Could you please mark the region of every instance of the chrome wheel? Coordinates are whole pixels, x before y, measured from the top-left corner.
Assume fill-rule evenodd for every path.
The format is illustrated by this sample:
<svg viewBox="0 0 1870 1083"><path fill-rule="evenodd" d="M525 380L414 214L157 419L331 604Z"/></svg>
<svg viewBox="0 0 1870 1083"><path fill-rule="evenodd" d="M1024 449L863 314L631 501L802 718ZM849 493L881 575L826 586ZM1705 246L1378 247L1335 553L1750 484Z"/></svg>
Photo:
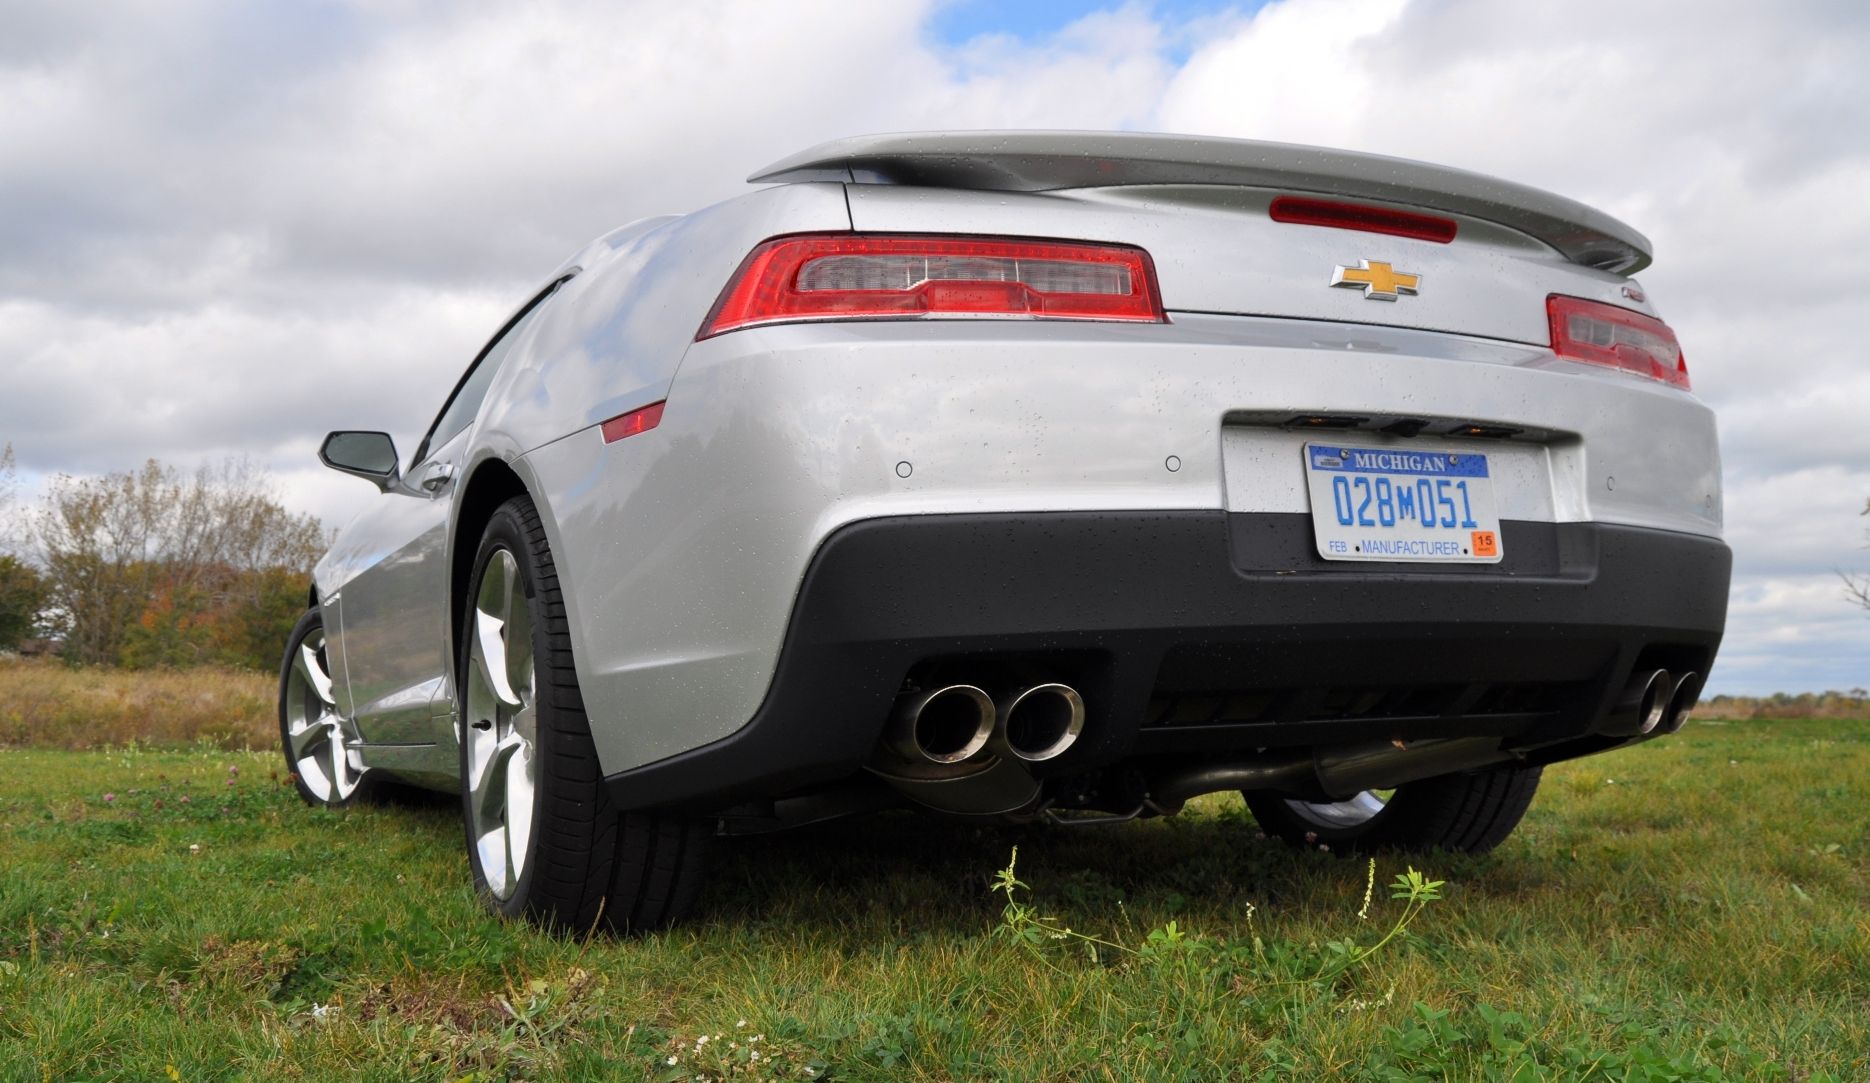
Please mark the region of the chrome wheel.
<svg viewBox="0 0 1870 1083"><path fill-rule="evenodd" d="M1344 801L1315 803L1288 799L1287 804L1296 816L1310 824L1322 828L1335 829L1355 828L1371 821L1385 808L1387 791L1382 795L1375 791L1364 791Z"/></svg>
<svg viewBox="0 0 1870 1083"><path fill-rule="evenodd" d="M475 597L470 627L465 684L466 722L464 738L469 829L482 874L491 893L502 901L512 896L525 869L531 847L537 777L537 729L532 622L519 567L512 552L498 548L486 561Z"/></svg>
<svg viewBox="0 0 1870 1083"><path fill-rule="evenodd" d="M349 722L339 714L335 701L322 628L314 628L295 647L285 681L283 709L288 759L304 787L319 802L338 805L352 796L362 779L363 770Z"/></svg>

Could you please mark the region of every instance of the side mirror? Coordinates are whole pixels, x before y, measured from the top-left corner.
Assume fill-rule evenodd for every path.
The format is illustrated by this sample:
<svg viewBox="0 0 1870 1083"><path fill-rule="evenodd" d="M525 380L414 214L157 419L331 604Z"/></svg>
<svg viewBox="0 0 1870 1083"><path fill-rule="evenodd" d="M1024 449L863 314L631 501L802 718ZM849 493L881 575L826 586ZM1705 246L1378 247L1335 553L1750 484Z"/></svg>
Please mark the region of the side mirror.
<svg viewBox="0 0 1870 1083"><path fill-rule="evenodd" d="M371 482L381 491L387 491L398 481L398 456L392 439L387 433L367 431L336 431L328 434L319 450L319 458L324 465L339 472L359 477Z"/></svg>

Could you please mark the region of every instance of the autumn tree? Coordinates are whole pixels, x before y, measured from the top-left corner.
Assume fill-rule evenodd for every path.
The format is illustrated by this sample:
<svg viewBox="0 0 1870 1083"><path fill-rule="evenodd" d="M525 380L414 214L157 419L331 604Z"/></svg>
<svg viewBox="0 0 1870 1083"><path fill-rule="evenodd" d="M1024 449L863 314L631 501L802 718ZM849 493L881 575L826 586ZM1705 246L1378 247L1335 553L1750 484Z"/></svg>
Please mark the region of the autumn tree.
<svg viewBox="0 0 1870 1083"><path fill-rule="evenodd" d="M291 513L275 499L264 475L240 459L186 474L152 459L137 471L82 478L54 477L31 524L49 597L47 620L63 638L66 657L84 663L148 665L218 661L268 667L304 602L304 581L325 539L316 518Z"/></svg>
<svg viewBox="0 0 1870 1083"><path fill-rule="evenodd" d="M9 554L0 556L0 650L13 650L18 648L23 640L33 637L47 602L47 593L43 579L32 566Z"/></svg>

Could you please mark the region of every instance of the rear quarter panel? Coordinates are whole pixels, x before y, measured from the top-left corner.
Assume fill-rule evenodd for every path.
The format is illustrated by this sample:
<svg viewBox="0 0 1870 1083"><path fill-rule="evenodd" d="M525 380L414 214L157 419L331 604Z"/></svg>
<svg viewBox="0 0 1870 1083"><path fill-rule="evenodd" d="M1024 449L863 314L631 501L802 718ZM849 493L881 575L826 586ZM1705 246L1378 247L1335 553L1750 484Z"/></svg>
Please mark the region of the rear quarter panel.
<svg viewBox="0 0 1870 1083"><path fill-rule="evenodd" d="M474 444L508 458L666 397L671 380L712 305L745 255L764 238L783 233L849 229L850 221L841 184L809 184L763 189L621 239L614 247L587 249L588 265L553 297L526 342L519 344L490 389Z"/></svg>

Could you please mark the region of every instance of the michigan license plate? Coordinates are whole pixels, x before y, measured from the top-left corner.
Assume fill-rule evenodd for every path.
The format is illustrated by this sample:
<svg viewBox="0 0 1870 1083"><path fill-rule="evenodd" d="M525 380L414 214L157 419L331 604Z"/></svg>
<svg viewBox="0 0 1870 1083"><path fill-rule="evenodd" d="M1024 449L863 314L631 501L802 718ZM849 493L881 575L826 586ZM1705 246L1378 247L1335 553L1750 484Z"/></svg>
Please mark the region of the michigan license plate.
<svg viewBox="0 0 1870 1083"><path fill-rule="evenodd" d="M1502 559L1503 549L1486 454L1415 448L1367 448L1343 445L1306 444L1304 458L1317 552L1327 560L1495 563Z"/></svg>

